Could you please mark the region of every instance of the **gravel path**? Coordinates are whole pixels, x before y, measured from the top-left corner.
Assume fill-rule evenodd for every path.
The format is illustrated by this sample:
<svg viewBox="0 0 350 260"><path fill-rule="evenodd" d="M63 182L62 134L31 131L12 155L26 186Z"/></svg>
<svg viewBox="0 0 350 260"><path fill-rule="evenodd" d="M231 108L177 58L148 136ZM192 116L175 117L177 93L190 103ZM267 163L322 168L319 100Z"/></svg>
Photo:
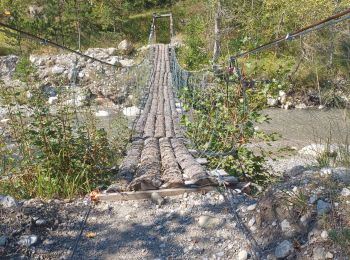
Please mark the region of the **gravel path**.
<svg viewBox="0 0 350 260"><path fill-rule="evenodd" d="M250 242L241 231L236 218L232 213L230 206L218 192L213 191L206 194L187 194L166 199L165 205L161 206L156 205L150 201L134 201L111 203L103 203L96 206L88 220L86 232L93 232L97 234L93 239L83 238L76 255L76 259L199 259L236 259L240 249L250 250ZM235 207L246 206L255 202L246 195L236 195L233 201Z"/></svg>

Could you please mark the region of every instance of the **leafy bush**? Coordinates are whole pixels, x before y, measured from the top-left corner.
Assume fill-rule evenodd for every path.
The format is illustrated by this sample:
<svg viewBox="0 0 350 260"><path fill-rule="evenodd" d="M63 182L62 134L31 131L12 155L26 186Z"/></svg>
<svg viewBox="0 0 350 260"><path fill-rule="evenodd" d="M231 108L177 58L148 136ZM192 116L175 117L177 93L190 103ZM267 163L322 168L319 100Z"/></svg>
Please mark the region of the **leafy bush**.
<svg viewBox="0 0 350 260"><path fill-rule="evenodd" d="M206 27L205 19L201 16L197 16L191 19L185 30L187 36L185 40L185 47L180 50L179 55L180 60L182 60L188 70L194 70L200 68L209 63L209 57L205 47L206 47L205 41L203 37Z"/></svg>
<svg viewBox="0 0 350 260"><path fill-rule="evenodd" d="M224 85L220 82L212 85L206 89L193 89L183 88L181 92L181 99L183 100L186 113L182 118L182 123L186 128L187 137L193 141L195 147L206 154L210 162L210 166L214 168L219 167L223 168L232 175L240 176L258 183L262 183L269 178L264 168L263 164L265 160L263 155L255 155L246 145L257 139L271 140L274 136L257 131L253 124L259 122L263 122L269 119L265 116L258 112L263 106L258 97L261 93L259 92L249 91L244 95L239 85Z"/></svg>
<svg viewBox="0 0 350 260"><path fill-rule="evenodd" d="M20 105L21 93L13 88L2 87L1 98L1 103L6 108L9 121L6 129L8 138L2 138L0 148L2 163L0 186L4 192L19 197L43 197L47 198L58 197L70 197L86 193L100 185L108 183L112 175L111 169L122 152L121 146L125 145L128 138L127 123L124 119L118 123L124 130L114 142L109 142L106 130L98 128L96 118L90 107L79 109L79 114L66 103L69 93L65 91L61 91L55 111L47 104L45 95L37 89L31 89L32 96L28 99L25 107ZM81 117L78 121L76 116Z"/></svg>

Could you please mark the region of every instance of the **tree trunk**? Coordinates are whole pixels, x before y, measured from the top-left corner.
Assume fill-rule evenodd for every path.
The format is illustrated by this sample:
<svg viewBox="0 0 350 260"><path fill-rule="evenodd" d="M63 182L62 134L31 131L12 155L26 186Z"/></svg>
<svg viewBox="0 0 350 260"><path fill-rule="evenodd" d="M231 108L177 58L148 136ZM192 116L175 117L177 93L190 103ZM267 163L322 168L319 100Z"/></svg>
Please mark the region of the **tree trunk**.
<svg viewBox="0 0 350 260"><path fill-rule="evenodd" d="M75 0L76 17L77 26L78 40L77 38L78 47L79 52L81 49L81 32L80 19L79 14L80 16L80 11L79 0Z"/></svg>
<svg viewBox="0 0 350 260"><path fill-rule="evenodd" d="M217 63L218 60L220 56L221 42L221 21L222 17L221 0L217 0L217 9L215 17L215 22L214 35L215 41L214 43L213 60L212 59L213 64Z"/></svg>

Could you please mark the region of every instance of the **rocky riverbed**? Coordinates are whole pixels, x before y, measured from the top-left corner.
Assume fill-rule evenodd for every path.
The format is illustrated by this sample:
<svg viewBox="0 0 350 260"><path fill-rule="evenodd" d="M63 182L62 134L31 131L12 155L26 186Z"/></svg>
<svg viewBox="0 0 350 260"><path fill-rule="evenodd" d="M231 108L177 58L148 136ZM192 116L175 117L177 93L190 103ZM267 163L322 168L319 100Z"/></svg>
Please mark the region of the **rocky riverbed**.
<svg viewBox="0 0 350 260"><path fill-rule="evenodd" d="M68 89L75 94L75 104L81 105L84 101L94 99L98 105L115 106L120 108L131 106L134 102L133 90L135 89L136 70L133 70L134 66L140 63L144 56L147 55L148 45L135 51L131 43L127 41L122 41L117 48L92 48L85 51L84 54L108 63L114 66L107 65L73 54L63 53L30 55L29 60L35 71L35 80L37 83L35 87L42 89L46 93L49 104L55 104L59 93L64 89ZM0 57L0 81L2 81L5 87L16 87L19 89L26 89L26 85L15 77L16 67L20 60L18 56L12 55ZM137 73L142 73L142 69L138 68ZM27 96L31 95L29 89ZM68 103L73 101L67 100ZM147 78L145 74L143 77Z"/></svg>

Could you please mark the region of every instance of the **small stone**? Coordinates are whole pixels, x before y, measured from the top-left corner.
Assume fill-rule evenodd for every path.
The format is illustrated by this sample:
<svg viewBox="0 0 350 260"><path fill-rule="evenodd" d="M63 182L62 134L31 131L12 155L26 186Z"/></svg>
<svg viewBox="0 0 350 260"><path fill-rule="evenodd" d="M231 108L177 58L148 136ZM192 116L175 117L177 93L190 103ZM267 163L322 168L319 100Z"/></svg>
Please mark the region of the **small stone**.
<svg viewBox="0 0 350 260"><path fill-rule="evenodd" d="M330 212L332 208L331 204L322 200L318 200L317 203L317 214L320 215L326 214Z"/></svg>
<svg viewBox="0 0 350 260"><path fill-rule="evenodd" d="M325 253L325 249L321 247L317 247L313 249L313 259L316 260L324 260L326 258Z"/></svg>
<svg viewBox="0 0 350 260"><path fill-rule="evenodd" d="M238 260L244 260L248 259L248 252L245 250L241 250L238 255Z"/></svg>
<svg viewBox="0 0 350 260"><path fill-rule="evenodd" d="M224 219L213 217L205 215L201 216L200 215L198 222L199 226L203 228L214 228L220 226L224 223Z"/></svg>
<svg viewBox="0 0 350 260"><path fill-rule="evenodd" d="M221 252L216 253L216 256L221 257L223 257L225 253L223 251Z"/></svg>
<svg viewBox="0 0 350 260"><path fill-rule="evenodd" d="M252 211L256 209L257 205L258 204L254 204L250 205L247 207L247 211Z"/></svg>
<svg viewBox="0 0 350 260"><path fill-rule="evenodd" d="M8 242L8 238L5 236L0 236L0 247L6 246L7 242Z"/></svg>
<svg viewBox="0 0 350 260"><path fill-rule="evenodd" d="M42 243L46 246L51 246L56 243L55 242L54 240L47 239Z"/></svg>
<svg viewBox="0 0 350 260"><path fill-rule="evenodd" d="M35 235L23 235L23 237L22 235L17 243L20 245L24 246L29 247L36 244L38 241L38 237Z"/></svg>
<svg viewBox="0 0 350 260"><path fill-rule="evenodd" d="M0 195L0 205L4 208L13 208L18 206L18 203L17 202L13 197L9 196L4 196Z"/></svg>
<svg viewBox="0 0 350 260"><path fill-rule="evenodd" d="M328 237L328 233L325 229L323 232L322 230L321 236L323 239L327 239Z"/></svg>
<svg viewBox="0 0 350 260"><path fill-rule="evenodd" d="M309 201L310 204L314 204L317 200L318 198L316 194L312 194L314 195L310 196Z"/></svg>
<svg viewBox="0 0 350 260"><path fill-rule="evenodd" d="M267 105L271 107L274 107L278 105L278 99L274 98L267 98Z"/></svg>
<svg viewBox="0 0 350 260"><path fill-rule="evenodd" d="M207 165L208 164L208 160L205 158L196 158L196 160L199 164L203 165Z"/></svg>
<svg viewBox="0 0 350 260"><path fill-rule="evenodd" d="M35 221L35 224L38 226L43 226L47 224L47 221L43 219L39 219Z"/></svg>
<svg viewBox="0 0 350 260"><path fill-rule="evenodd" d="M320 171L320 175L323 177L328 176L332 174L332 169L330 168L322 168Z"/></svg>
<svg viewBox="0 0 350 260"><path fill-rule="evenodd" d="M255 224L256 220L254 216L252 219L250 219L249 223L248 221L248 226L251 227Z"/></svg>
<svg viewBox="0 0 350 260"><path fill-rule="evenodd" d="M334 257L334 256L331 252L327 252L326 255L326 259L333 259Z"/></svg>
<svg viewBox="0 0 350 260"><path fill-rule="evenodd" d="M287 221L286 219L282 221L281 224L281 228L283 232L289 235L289 234L293 233L294 229L293 228L288 221L288 219Z"/></svg>
<svg viewBox="0 0 350 260"><path fill-rule="evenodd" d="M275 221L273 221L271 225L274 227L277 226L277 222Z"/></svg>
<svg viewBox="0 0 350 260"><path fill-rule="evenodd" d="M219 170L213 170L209 172L210 175L215 176L229 176L229 175L226 171L222 169L217 169Z"/></svg>
<svg viewBox="0 0 350 260"><path fill-rule="evenodd" d="M228 250L230 250L234 248L234 245L233 244L229 244L227 247Z"/></svg>
<svg viewBox="0 0 350 260"><path fill-rule="evenodd" d="M62 67L56 66L54 66L51 71L53 75L54 74L57 75L61 74L66 70Z"/></svg>
<svg viewBox="0 0 350 260"><path fill-rule="evenodd" d="M108 117L109 116L109 112L108 111L104 111L100 110L101 111L97 111L95 114L96 117Z"/></svg>
<svg viewBox="0 0 350 260"><path fill-rule="evenodd" d="M294 252L293 244L289 241L287 240L282 241L284 242L279 243L275 250L275 256L278 258L284 258L288 256L292 253Z"/></svg>
<svg viewBox="0 0 350 260"><path fill-rule="evenodd" d="M58 102L58 97L56 96L52 97L49 97L48 102L48 104L53 105L57 104Z"/></svg>
<svg viewBox="0 0 350 260"><path fill-rule="evenodd" d="M350 196L350 190L347 188L343 188L341 192L341 196L343 197L347 197Z"/></svg>
<svg viewBox="0 0 350 260"><path fill-rule="evenodd" d="M160 196L157 192L153 192L151 195L151 199L156 205L160 206L164 204L165 202L164 198Z"/></svg>
<svg viewBox="0 0 350 260"><path fill-rule="evenodd" d="M304 215L300 218L300 222L303 223L305 223L307 221L307 217L308 216Z"/></svg>
<svg viewBox="0 0 350 260"><path fill-rule="evenodd" d="M186 191L183 195L183 198L187 198L188 197L188 193Z"/></svg>

